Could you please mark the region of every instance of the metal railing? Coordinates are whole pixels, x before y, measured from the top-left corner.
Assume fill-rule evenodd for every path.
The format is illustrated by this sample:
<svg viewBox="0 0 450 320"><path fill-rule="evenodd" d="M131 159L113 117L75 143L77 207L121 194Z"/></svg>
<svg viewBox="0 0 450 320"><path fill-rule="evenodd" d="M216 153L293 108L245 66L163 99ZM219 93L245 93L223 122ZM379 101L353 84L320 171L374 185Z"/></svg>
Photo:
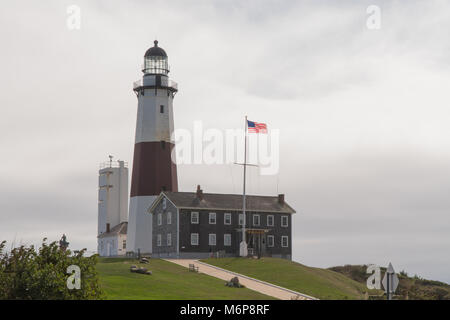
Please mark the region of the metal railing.
<svg viewBox="0 0 450 320"><path fill-rule="evenodd" d="M155 84L154 78L153 81L151 81L146 80L144 84L142 79L139 80L134 82L133 85L133 90L140 87L145 86L154 86ZM162 81L161 86L162 87L169 87L178 90L178 85L175 81L168 79L167 83L163 83L166 81Z"/></svg>
<svg viewBox="0 0 450 320"><path fill-rule="evenodd" d="M99 167L100 171L101 169L110 168L119 168L120 166L120 165L119 161L115 161L109 162L111 161L105 161L107 162L100 163ZM128 162L123 161L124 165L124 168L128 168ZM121 160L120 162L122 162Z"/></svg>

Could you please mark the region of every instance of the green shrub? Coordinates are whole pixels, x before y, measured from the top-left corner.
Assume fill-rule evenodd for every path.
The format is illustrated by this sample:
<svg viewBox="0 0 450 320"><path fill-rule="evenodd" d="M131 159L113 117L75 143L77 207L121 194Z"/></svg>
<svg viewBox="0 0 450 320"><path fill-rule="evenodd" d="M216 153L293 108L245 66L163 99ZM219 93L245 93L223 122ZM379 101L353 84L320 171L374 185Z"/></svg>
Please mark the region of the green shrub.
<svg viewBox="0 0 450 320"><path fill-rule="evenodd" d="M65 251L60 249L56 242L46 243L46 239L43 239L42 246L37 250L32 246L21 246L13 249L9 252L5 251L6 241L0 242L0 299L35 299L46 300L69 299L98 299L104 296L99 284L97 272L95 266L97 262L97 254L89 257L84 257L85 249L79 251L73 255L69 249ZM67 268L71 265L77 265L80 269L80 276L81 284L80 289L68 289L67 282L70 274L67 274Z"/></svg>

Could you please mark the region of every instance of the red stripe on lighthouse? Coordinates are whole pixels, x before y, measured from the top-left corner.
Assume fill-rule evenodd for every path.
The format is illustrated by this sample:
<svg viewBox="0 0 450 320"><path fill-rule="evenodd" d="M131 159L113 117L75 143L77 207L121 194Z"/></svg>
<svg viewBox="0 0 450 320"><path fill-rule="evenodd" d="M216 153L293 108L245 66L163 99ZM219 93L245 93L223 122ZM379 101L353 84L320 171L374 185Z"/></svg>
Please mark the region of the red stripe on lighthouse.
<svg viewBox="0 0 450 320"><path fill-rule="evenodd" d="M177 169L176 165L171 158L171 153L174 147L173 143L161 141L153 142L141 142L135 144L130 197L139 196L159 195L162 190L173 191L178 191L177 174Z"/></svg>

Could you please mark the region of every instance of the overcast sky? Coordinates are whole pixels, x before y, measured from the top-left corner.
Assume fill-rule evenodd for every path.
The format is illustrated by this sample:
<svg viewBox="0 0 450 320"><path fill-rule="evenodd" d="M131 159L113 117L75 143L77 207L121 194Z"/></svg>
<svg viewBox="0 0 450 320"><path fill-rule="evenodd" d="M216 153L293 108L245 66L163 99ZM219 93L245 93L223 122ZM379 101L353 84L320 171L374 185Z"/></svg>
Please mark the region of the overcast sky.
<svg viewBox="0 0 450 320"><path fill-rule="evenodd" d="M249 172L249 193L256 194L285 193L287 202L297 210L293 228L294 260L307 265L322 267L345 264L375 263L385 267L391 261L396 269L450 283L450 37L450 5L447 1L78 1L11 1L3 4L0 13L0 108L0 239L26 244L38 243L45 236L56 241L65 232L73 249L85 247L92 251L96 249L98 164L110 155L132 162L137 101L131 84L141 77L140 67L144 53L156 37L169 56L172 79L179 83L179 91L174 101L175 127L192 129L194 121L201 120L206 128L241 128L245 116L280 130L280 173L275 176L259 176L255 168ZM241 192L241 168L236 166L181 165L178 172L180 191L194 191L197 184L201 184L204 192ZM80 30L69 30L66 25L68 5L77 5L82 9ZM381 9L381 29L367 29L368 5L378 5Z"/></svg>

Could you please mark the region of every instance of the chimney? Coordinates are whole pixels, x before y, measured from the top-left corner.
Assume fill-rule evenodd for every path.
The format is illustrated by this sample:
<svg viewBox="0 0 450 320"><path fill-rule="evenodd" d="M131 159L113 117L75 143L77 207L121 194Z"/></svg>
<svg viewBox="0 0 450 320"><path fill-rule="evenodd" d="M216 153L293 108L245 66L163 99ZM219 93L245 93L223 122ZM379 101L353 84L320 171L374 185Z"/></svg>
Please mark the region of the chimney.
<svg viewBox="0 0 450 320"><path fill-rule="evenodd" d="M278 203L282 205L284 205L285 202L284 197L286 195L282 194L279 194L278 197Z"/></svg>
<svg viewBox="0 0 450 320"><path fill-rule="evenodd" d="M201 200L203 199L203 191L200 187L200 185L197 185L197 189L196 194L198 199Z"/></svg>
<svg viewBox="0 0 450 320"><path fill-rule="evenodd" d="M110 225L108 222L106 225L106 232L109 233L110 231Z"/></svg>

